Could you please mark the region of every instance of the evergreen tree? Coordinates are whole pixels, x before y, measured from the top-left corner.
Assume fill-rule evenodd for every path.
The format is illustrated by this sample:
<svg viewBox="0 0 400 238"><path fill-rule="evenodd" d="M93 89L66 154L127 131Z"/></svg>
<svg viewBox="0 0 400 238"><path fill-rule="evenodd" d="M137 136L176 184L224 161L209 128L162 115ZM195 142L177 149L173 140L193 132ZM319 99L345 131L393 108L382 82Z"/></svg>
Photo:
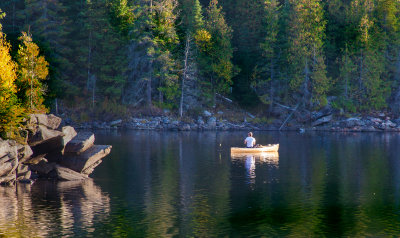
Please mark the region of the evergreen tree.
<svg viewBox="0 0 400 238"><path fill-rule="evenodd" d="M76 67L72 66L68 53L72 50L68 46L68 34L70 30L67 26L67 17L65 14L67 9L61 0L24 0L24 8L19 10L17 13L17 18L21 18L24 23L19 30L18 35L21 30L32 35L41 49L44 53L50 65L50 74L48 82L50 90L47 96L57 97L57 94L62 94L66 86L65 82L69 80L68 72L74 71Z"/></svg>
<svg viewBox="0 0 400 238"><path fill-rule="evenodd" d="M179 107L179 113L182 118L183 114L184 106L186 110L194 104L200 104L200 90L198 86L199 78L200 76L197 71L198 65L198 49L195 43L194 38L204 30L204 24L202 12L202 8L198 0L183 0L180 7L181 11L180 20L181 41L179 42L185 43L183 51L183 68L181 78L181 91ZM192 100L183 100L188 98Z"/></svg>
<svg viewBox="0 0 400 238"><path fill-rule="evenodd" d="M129 58L129 73L127 90L125 93L125 102L135 104L145 99L147 106L152 106L153 91L158 93L159 104L171 107L175 105L179 92L178 76L176 72L176 64L174 56L172 54L178 42L175 26L176 17L175 12L177 1L173 0L143 0L138 11L138 16L132 30ZM168 100L165 103L164 98Z"/></svg>
<svg viewBox="0 0 400 238"><path fill-rule="evenodd" d="M44 57L39 55L39 47L32 41L32 37L23 31L21 38L19 39L23 42L20 46L17 54L18 70L18 74L17 85L19 90L18 95L23 105L26 106L28 111L33 113L38 112L45 112L46 110L43 104L46 86L41 82L47 79L48 73L48 64Z"/></svg>
<svg viewBox="0 0 400 238"><path fill-rule="evenodd" d="M71 58L74 59L74 64L77 69L74 79L71 83L75 84L80 88L78 92L84 91L87 98L93 108L96 102L100 102L105 99L117 102L121 100L122 93L125 82L125 73L127 65L123 34L124 29L118 29L118 25L114 27L111 23L117 17L111 17L114 9L109 10L109 6L105 0L87 0L78 5L70 5L75 9L80 8L77 17L77 22L78 28L71 32L71 36L75 41L71 48L76 47L71 53Z"/></svg>
<svg viewBox="0 0 400 238"><path fill-rule="evenodd" d="M374 16L376 12L376 6L372 0L364 0L362 1L353 1L349 9L349 18L352 24L351 25L357 33L355 40L348 43L352 44L353 58L353 62L357 65L356 76L353 78L351 98L353 103L358 109L362 110L381 109L386 107L386 102L389 92L388 82L384 80L383 75L385 64L385 56L386 46L382 32L376 23L377 21Z"/></svg>
<svg viewBox="0 0 400 238"><path fill-rule="evenodd" d="M203 90L208 98L212 99L212 105L215 105L215 99L216 93L227 93L232 83L232 78L235 73L235 68L231 61L233 54L233 50L231 44L231 38L232 30L226 23L222 12L222 8L218 6L218 0L211 0L208 8L207 9L207 14L204 31L200 31L196 36L196 42L200 49L200 56L199 54L200 65L204 78L205 78Z"/></svg>
<svg viewBox="0 0 400 238"><path fill-rule="evenodd" d="M291 28L289 35L291 44L289 47L289 62L291 66L290 71L291 78L290 83L291 88L296 92L300 93L302 104L307 107L323 106L327 103L326 98L329 87L329 80L326 75L326 70L323 52L323 44L325 36L325 28L326 22L324 19L323 11L320 0L302 0L300 1L291 1L293 8L291 16Z"/></svg>
<svg viewBox="0 0 400 238"><path fill-rule="evenodd" d="M269 104L272 109L274 99L274 95L277 82L277 64L278 59L277 59L279 43L278 41L279 23L280 6L278 0L266 0L265 3L265 22L266 34L264 42L259 45L263 53L262 63L258 64L258 67L256 67L254 73L255 81L253 83L260 98L260 101L266 104Z"/></svg>

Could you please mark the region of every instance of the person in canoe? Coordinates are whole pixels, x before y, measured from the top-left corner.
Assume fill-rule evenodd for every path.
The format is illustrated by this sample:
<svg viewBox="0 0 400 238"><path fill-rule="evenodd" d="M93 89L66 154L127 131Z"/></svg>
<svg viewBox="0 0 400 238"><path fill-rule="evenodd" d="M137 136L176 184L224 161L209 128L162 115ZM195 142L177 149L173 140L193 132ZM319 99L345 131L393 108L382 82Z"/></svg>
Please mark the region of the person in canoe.
<svg viewBox="0 0 400 238"><path fill-rule="evenodd" d="M256 144L256 140L253 136L253 134L254 133L250 132L249 131L248 136L244 141L244 145L245 144L247 148L253 148Z"/></svg>

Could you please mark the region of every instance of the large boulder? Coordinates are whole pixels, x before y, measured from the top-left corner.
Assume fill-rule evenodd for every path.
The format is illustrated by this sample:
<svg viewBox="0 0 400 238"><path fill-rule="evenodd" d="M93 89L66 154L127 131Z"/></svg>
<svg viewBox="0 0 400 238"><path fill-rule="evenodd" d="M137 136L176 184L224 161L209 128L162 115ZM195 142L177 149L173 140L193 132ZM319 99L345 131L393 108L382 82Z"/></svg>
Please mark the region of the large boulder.
<svg viewBox="0 0 400 238"><path fill-rule="evenodd" d="M62 119L52 114L47 115L45 114L31 114L30 117L29 124L34 125L41 125L54 130L58 128L60 126Z"/></svg>
<svg viewBox="0 0 400 238"><path fill-rule="evenodd" d="M30 164L29 166L30 170L36 172L40 177L44 177L47 178L49 173L55 169L56 165L57 164L53 162L51 163L46 162L42 160L37 164Z"/></svg>
<svg viewBox="0 0 400 238"><path fill-rule="evenodd" d="M106 145L94 145L89 149L78 155L72 155L72 154L64 156L60 162L60 164L77 172L85 174L88 174L92 172L94 167L92 166L96 165L97 166L101 160L103 158L108 155L111 151L112 146Z"/></svg>
<svg viewBox="0 0 400 238"><path fill-rule="evenodd" d="M79 173L68 168L67 168L60 166L57 165L53 171L54 174L58 180L66 181L70 181L83 180L88 178L88 175Z"/></svg>
<svg viewBox="0 0 400 238"><path fill-rule="evenodd" d="M0 158L5 157L3 156L8 155L11 157L16 158L18 154L18 144L14 141L8 140L4 140L0 139Z"/></svg>
<svg viewBox="0 0 400 238"><path fill-rule="evenodd" d="M93 133L87 132L80 132L80 133L67 143L65 147L64 152L66 154L70 153L71 154L79 154L85 151L94 145L95 137Z"/></svg>
<svg viewBox="0 0 400 238"><path fill-rule="evenodd" d="M66 126L62 128L62 132L64 135L62 140L62 144L64 148L77 134L77 133L73 127L69 126Z"/></svg>
<svg viewBox="0 0 400 238"><path fill-rule="evenodd" d="M39 144L41 144L50 140L59 140L62 145L62 139L64 135L64 133L60 131L49 129L46 127L42 125L39 125L36 132L28 138L28 142L30 146L35 146Z"/></svg>
<svg viewBox="0 0 400 238"><path fill-rule="evenodd" d="M11 157L8 155L6 155L0 159L0 177L3 176L7 176L12 173L17 169L18 165L18 159L15 157Z"/></svg>

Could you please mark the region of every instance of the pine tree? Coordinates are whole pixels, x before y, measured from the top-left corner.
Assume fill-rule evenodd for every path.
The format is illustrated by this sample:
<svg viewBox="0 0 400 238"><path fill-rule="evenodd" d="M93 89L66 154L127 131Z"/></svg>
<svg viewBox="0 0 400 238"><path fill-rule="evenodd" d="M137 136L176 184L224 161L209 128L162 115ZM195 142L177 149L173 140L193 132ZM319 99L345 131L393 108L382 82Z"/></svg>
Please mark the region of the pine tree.
<svg viewBox="0 0 400 238"><path fill-rule="evenodd" d="M139 103L144 100L149 108L153 103L153 99L154 92L157 92L160 106L163 105L169 107L175 107L179 93L178 75L176 71L176 65L175 58L172 53L178 43L178 39L175 27L176 16L175 9L178 1L172 0L163 1L159 0L143 0L141 3L138 16L132 30L129 58L128 87L125 93L125 102L135 104Z"/></svg>
<svg viewBox="0 0 400 238"><path fill-rule="evenodd" d="M353 1L349 10L349 17L352 23L353 31L357 32L355 40L351 42L353 47L353 61L357 66L356 75L353 79L353 84L351 99L358 109L362 110L381 109L386 107L386 101L389 94L388 80L386 83L383 77L385 62L385 56L386 47L383 35L377 24L377 20L374 16L376 12L376 6L372 0L365 0L361 1Z"/></svg>
<svg viewBox="0 0 400 238"><path fill-rule="evenodd" d="M205 30L196 35L196 42L200 49L200 56L199 54L200 65L204 77L206 78L204 82L203 92L211 99L212 105L215 105L215 99L216 93L227 93L232 82L232 78L235 73L235 68L231 60L233 56L233 50L231 44L231 38L232 30L226 23L222 12L222 8L218 6L218 0L211 0L208 8L207 9L207 14L205 26Z"/></svg>
<svg viewBox="0 0 400 238"><path fill-rule="evenodd" d="M254 72L255 82L253 83L260 98L260 101L266 104L269 104L271 109L273 104L274 98L275 89L277 81L277 64L278 59L277 59L279 43L278 41L279 25L279 20L280 8L278 0L266 0L265 3L265 23L266 33L265 40L260 45L260 47L263 52L263 57L261 63L256 67Z"/></svg>
<svg viewBox="0 0 400 238"><path fill-rule="evenodd" d="M180 29L182 37L181 42L185 43L183 51L183 68L181 78L181 91L179 107L179 113L182 118L185 105L187 110L194 101L197 105L200 102L198 89L199 75L197 71L198 65L197 59L198 55L197 56L198 50L194 40L197 34L202 34L200 33L204 28L204 24L202 12L202 8L198 0L183 0L181 4L181 13L180 18L181 24ZM189 100L189 103L185 103L185 95L186 95L194 100Z"/></svg>
<svg viewBox="0 0 400 238"><path fill-rule="evenodd" d="M235 50L231 61L236 65L239 65L240 70L237 75L233 78L233 93L238 96L234 97L243 104L253 106L258 102L258 98L251 87L251 83L253 78L253 71L262 59L262 51L259 46L264 40L265 35L267 34L264 21L265 21L265 0L254 0L250 1L246 0L226 0L220 1L226 14L227 24L232 27L232 45Z"/></svg>
<svg viewBox="0 0 400 238"><path fill-rule="evenodd" d="M19 48L17 55L18 69L18 74L17 85L19 90L18 95L21 100L22 104L26 107L28 111L33 113L38 112L42 112L42 113L47 111L43 104L46 88L42 82L47 78L49 72L48 69L48 63L43 56L39 56L39 48L32 40L32 36L24 32L20 38L22 43Z"/></svg>
<svg viewBox="0 0 400 238"><path fill-rule="evenodd" d="M30 33L39 46L49 62L50 68L51 69L48 82L49 92L47 96L55 98L62 95L68 84L65 82L72 78L68 74L76 69L71 63L71 59L68 53L72 50L68 46L68 34L70 30L67 26L68 21L66 14L67 9L61 0L24 0L24 8L17 12L17 17L24 21L23 26L18 30Z"/></svg>
<svg viewBox="0 0 400 238"><path fill-rule="evenodd" d="M326 96L329 89L329 80L326 75L326 69L324 61L323 48L323 44L325 36L325 30L326 22L324 19L323 11L320 0L302 0L300 1L291 1L293 8L291 17L292 21L289 35L291 44L289 47L289 62L292 66L290 70L291 74L290 86L295 91L300 93L302 104L307 107L322 106L326 104Z"/></svg>

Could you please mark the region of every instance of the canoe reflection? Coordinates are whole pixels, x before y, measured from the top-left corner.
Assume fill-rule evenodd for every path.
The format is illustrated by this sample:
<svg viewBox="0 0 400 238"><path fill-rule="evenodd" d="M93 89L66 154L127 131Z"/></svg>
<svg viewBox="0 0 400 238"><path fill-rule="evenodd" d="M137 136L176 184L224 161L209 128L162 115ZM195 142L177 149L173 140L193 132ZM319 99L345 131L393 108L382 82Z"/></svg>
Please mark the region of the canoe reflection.
<svg viewBox="0 0 400 238"><path fill-rule="evenodd" d="M246 176L248 179L248 183L253 184L255 184L256 172L255 174L256 164L266 164L270 166L277 167L275 168L279 167L279 153L277 152L266 152L257 154L249 155L231 155L232 160L238 163L243 163L244 160L244 165L246 169Z"/></svg>
<svg viewBox="0 0 400 238"><path fill-rule="evenodd" d="M19 185L15 187L0 187L0 236L11 237L26 237L73 236L77 227L89 231L94 229L94 223L98 220L106 218L110 212L110 200L109 196L103 193L94 183L92 179L82 181L62 182L57 183L44 181L38 182L31 186L25 185Z"/></svg>

